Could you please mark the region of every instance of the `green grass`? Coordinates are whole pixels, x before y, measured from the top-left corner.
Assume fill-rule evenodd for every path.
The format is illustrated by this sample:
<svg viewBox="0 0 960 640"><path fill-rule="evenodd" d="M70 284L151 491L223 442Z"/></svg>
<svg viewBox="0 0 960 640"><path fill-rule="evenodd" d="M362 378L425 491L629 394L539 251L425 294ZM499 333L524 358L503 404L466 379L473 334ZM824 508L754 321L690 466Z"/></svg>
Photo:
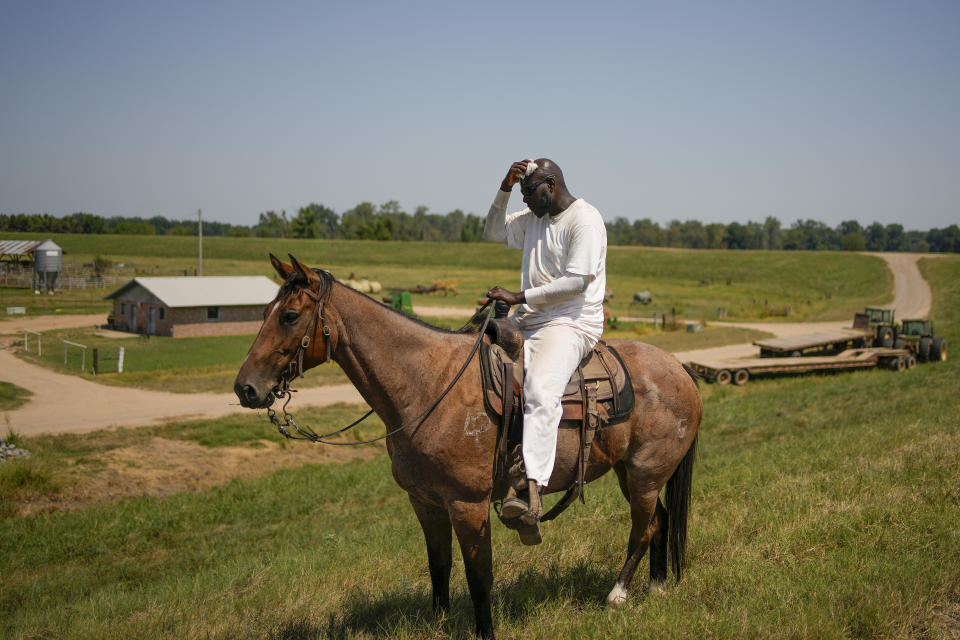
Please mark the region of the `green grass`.
<svg viewBox="0 0 960 640"><path fill-rule="evenodd" d="M743 387L704 386L705 417L695 473L686 578L660 595L644 595L645 565L640 568L626 608L610 613L602 606L625 553L629 514L611 473L588 487L587 500L545 527L544 545L523 548L505 528L494 523L494 617L499 637L506 638L908 638L956 638L960 625L960 399L955 392L960 366L956 358L901 373L879 370L802 378L757 380ZM340 465L306 465L196 493L110 503L76 512L0 520L0 628L6 637L118 638L141 637L263 638L469 638L474 623L461 567L453 570L453 609L443 621L430 614L430 588L422 536L404 493L393 482L386 456ZM960 338L960 259L946 258L920 264L934 288L937 329L954 345ZM166 437L210 438L209 447L237 442L225 427L195 423L163 431ZM22 439L43 461L44 450L70 440ZM235 438L257 438L242 422Z"/></svg>
<svg viewBox="0 0 960 640"><path fill-rule="evenodd" d="M641 341L671 352L676 352L750 342L773 336L768 332L732 327L718 327L708 326L701 331L692 333L683 330L675 331L653 330L647 325L636 323L620 323L618 329L604 331L604 338L623 338Z"/></svg>
<svg viewBox="0 0 960 640"><path fill-rule="evenodd" d="M26 403L33 394L28 390L11 383L0 381L0 411L7 411L15 409Z"/></svg>
<svg viewBox="0 0 960 640"><path fill-rule="evenodd" d="M102 299L111 289L96 289L70 290L52 295L34 295L31 289L5 288L0 288L0 308L4 309L8 306L19 306L25 308L26 316L19 316L26 321L30 316L48 315L93 314L97 313L107 314L111 307L110 303ZM18 316L3 316L9 318Z"/></svg>
<svg viewBox="0 0 960 640"><path fill-rule="evenodd" d="M174 392L230 392L238 370L255 338L251 335L222 336L198 338L176 338L157 336L134 338L116 338L100 336L93 329L67 329L43 332L43 358L20 351L21 357L63 373L78 375L107 385L130 386ZM347 379L338 367L316 367L294 385L301 387L346 383ZM116 373L116 360L103 362L101 375L92 375L92 350L97 347L103 356L116 356L120 346L125 349L123 373ZM85 360L79 348L68 346L66 366L64 362L64 340L88 346ZM81 365L85 363L86 370L81 374Z"/></svg>
<svg viewBox="0 0 960 640"><path fill-rule="evenodd" d="M881 304L892 300L892 278L881 258L840 252L762 252L669 250L632 247L609 247L607 265L608 287L615 295L610 304L616 315L632 315L635 311L629 304L635 292L649 288L655 301L643 311L663 313L675 308L682 317L716 320L717 308L724 307L730 320L767 318L772 307L779 311L789 304L793 310L792 321L846 319L867 304ZM386 290L456 280L459 296L413 295L415 305L471 307L494 283L515 289L519 284L520 252L506 250L496 243L433 243L209 237L204 242L204 273L208 275L274 275L267 257L270 251L283 258L290 252L308 264L329 269L341 280L352 274L379 281ZM99 254L125 266L117 276L193 274L196 267L196 239L191 237L52 234L52 239L66 250L65 262L88 263ZM110 305L96 300L108 290L87 291L35 297L28 292L15 300L31 314L53 313L55 309L89 309L106 312ZM28 238L31 234L10 234Z"/></svg>

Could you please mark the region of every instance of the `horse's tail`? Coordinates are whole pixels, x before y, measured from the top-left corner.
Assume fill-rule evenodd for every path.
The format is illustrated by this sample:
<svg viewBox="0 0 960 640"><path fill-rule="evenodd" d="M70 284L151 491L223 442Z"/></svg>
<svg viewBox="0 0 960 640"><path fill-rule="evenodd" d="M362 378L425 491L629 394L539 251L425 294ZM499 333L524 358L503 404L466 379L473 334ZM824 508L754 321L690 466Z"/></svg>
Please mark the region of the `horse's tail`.
<svg viewBox="0 0 960 640"><path fill-rule="evenodd" d="M697 440L696 436L688 450L666 485L665 497L668 516L668 543L674 573L679 583L685 563L685 556L687 533L687 524L692 482L692 476Z"/></svg>
<svg viewBox="0 0 960 640"><path fill-rule="evenodd" d="M699 382L701 378L700 374L686 363L682 363L683 368L698 387L699 387Z"/></svg>

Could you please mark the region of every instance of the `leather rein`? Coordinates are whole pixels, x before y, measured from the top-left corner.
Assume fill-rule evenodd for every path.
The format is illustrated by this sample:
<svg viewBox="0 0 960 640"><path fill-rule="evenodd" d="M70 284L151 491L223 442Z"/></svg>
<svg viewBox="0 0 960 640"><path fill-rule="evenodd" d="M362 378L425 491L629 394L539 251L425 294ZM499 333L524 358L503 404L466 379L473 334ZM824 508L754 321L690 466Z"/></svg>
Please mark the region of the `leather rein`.
<svg viewBox="0 0 960 640"><path fill-rule="evenodd" d="M471 351L454 378L433 403L421 414L380 436L368 440L345 442L328 440L328 438L341 434L355 427L375 412L372 409L349 425L335 431L321 435L308 426L298 424L287 408L296 389L290 389L290 383L304 373L303 358L316 336L318 325L324 338L325 351L323 365L331 360L331 331L325 320L324 308L333 287L334 278L331 273L321 270L315 270L321 278L321 284L316 294L308 286L302 289L315 303L312 319L286 369L282 374L273 392L277 400L284 400L281 410L283 414L282 422L272 407L267 409L268 417L282 435L290 439L303 440L337 446L354 446L368 444L387 438L414 424L418 425L431 414L460 379L478 350L494 310L490 300L484 303L478 314L487 309L487 313ZM296 433L290 431L291 426Z"/></svg>

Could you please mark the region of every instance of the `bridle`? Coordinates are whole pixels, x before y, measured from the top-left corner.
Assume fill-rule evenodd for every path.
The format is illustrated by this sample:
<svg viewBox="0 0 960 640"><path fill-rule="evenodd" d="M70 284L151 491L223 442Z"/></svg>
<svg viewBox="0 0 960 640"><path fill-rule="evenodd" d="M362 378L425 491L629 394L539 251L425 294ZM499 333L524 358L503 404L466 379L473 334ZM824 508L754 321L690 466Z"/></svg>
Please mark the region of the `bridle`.
<svg viewBox="0 0 960 640"><path fill-rule="evenodd" d="M378 437L361 441L340 442L327 439L352 429L374 413L372 409L355 421L345 427L321 436L308 426L299 425L287 408L296 389L290 389L290 383L304 374L303 359L309 347L316 338L316 333L319 326L324 338L325 352L322 364L331 361L331 332L324 315L324 308L334 284L334 279L331 273L321 270L315 270L322 280L316 294L308 286L301 288L314 302L314 311L312 319L288 365L281 374L273 392L277 400L283 400L282 410L283 416L282 422L272 407L267 409L268 417L282 435L290 439L303 440L337 446L354 446L372 443L384 439L426 419L460 379L479 348L494 310L488 299L474 317L486 310L487 314L478 333L477 339L462 366L454 378L434 402L421 414ZM290 431L291 426L296 433Z"/></svg>

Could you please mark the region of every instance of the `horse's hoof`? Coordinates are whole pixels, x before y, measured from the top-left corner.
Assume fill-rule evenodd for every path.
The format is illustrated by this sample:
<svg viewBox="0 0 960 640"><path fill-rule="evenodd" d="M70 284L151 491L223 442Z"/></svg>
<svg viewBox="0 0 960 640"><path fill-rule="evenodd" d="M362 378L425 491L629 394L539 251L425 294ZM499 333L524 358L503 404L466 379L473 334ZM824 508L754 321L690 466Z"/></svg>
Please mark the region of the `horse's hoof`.
<svg viewBox="0 0 960 640"><path fill-rule="evenodd" d="M648 592L648 596L661 596L666 594L667 588L664 581L652 581L649 585Z"/></svg>
<svg viewBox="0 0 960 640"><path fill-rule="evenodd" d="M625 587L618 582L607 596L607 606L611 609L616 609L622 607L627 602L627 591Z"/></svg>

